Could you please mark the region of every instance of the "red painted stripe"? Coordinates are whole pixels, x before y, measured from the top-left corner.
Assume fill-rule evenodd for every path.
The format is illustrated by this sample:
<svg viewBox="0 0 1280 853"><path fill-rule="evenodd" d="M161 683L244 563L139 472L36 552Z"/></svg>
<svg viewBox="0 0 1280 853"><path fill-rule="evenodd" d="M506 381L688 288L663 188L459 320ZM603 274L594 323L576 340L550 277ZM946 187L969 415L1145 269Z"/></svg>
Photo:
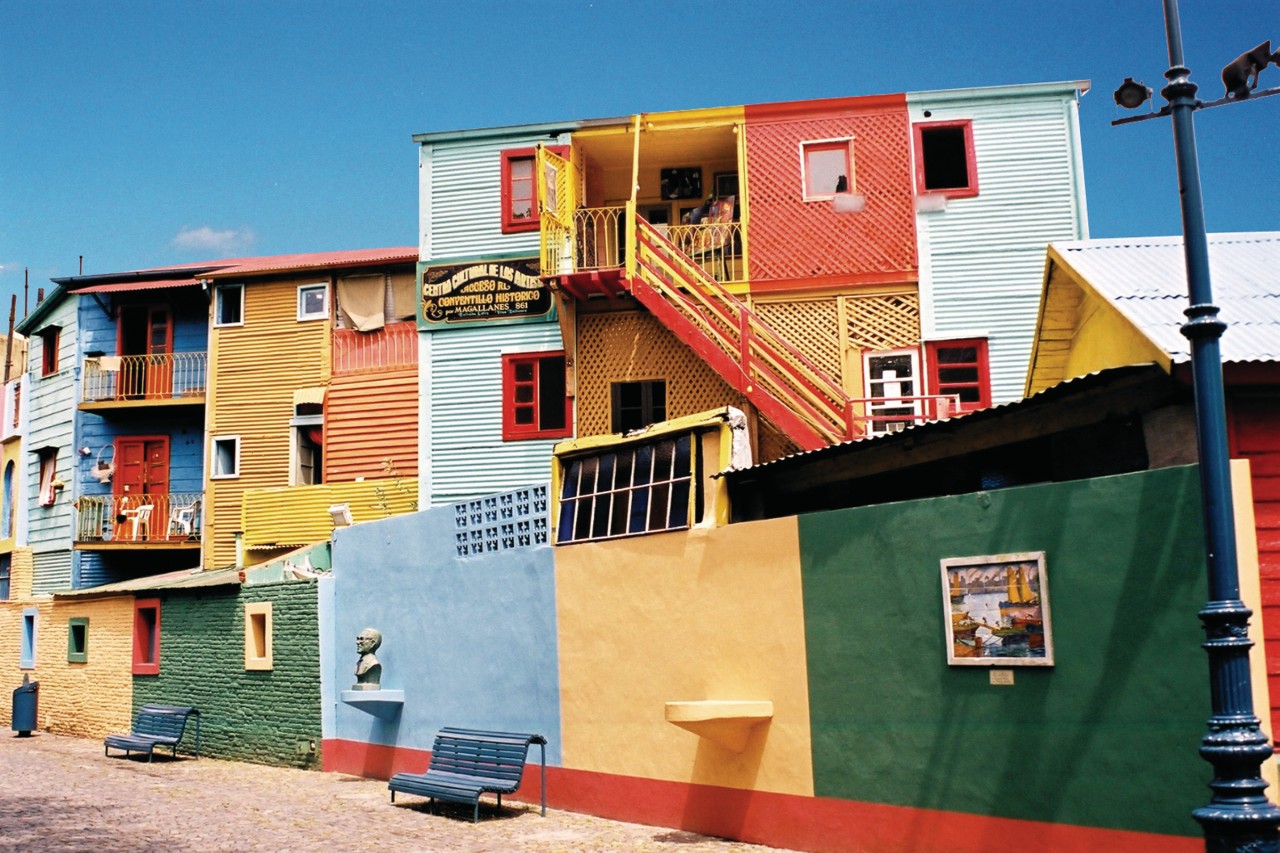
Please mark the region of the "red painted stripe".
<svg viewBox="0 0 1280 853"><path fill-rule="evenodd" d="M549 767L547 800L551 807L619 820L801 850L844 851L851 853L913 853L945 850L949 853L990 853L993 849L1051 850L1057 853L1189 853L1204 850L1201 838L1065 825L935 810L716 787ZM429 761L428 752L328 739L323 744L323 770L384 778L403 770L421 773ZM540 797L540 769L535 760L526 766L521 789L508 799L537 804ZM362 773L366 766L382 772Z"/></svg>

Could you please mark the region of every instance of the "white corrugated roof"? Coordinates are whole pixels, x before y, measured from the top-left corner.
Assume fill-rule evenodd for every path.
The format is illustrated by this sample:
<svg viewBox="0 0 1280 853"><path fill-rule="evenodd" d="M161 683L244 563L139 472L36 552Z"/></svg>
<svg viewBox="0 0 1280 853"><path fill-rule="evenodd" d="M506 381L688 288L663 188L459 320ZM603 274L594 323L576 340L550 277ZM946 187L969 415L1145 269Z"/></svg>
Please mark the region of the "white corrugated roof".
<svg viewBox="0 0 1280 853"><path fill-rule="evenodd" d="M1188 303L1183 240L1181 236L1053 242L1054 249L1080 276L1114 304L1176 362L1190 361L1190 342L1179 332ZM1219 318L1228 324L1220 344L1223 362L1280 361L1280 232L1209 234L1210 273L1213 301L1220 309Z"/></svg>

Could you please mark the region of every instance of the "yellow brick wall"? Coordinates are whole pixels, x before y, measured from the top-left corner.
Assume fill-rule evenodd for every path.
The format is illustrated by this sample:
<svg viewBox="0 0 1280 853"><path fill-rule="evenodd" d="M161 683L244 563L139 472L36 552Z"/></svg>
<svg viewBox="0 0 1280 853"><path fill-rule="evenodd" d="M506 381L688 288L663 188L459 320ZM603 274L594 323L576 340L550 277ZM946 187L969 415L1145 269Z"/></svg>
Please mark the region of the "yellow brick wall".
<svg viewBox="0 0 1280 853"><path fill-rule="evenodd" d="M37 599L13 600L0 604L0 652L7 664L0 668L4 680L0 687L10 692L20 684L24 673L39 684L37 726L42 730L84 737L100 737L112 732L127 731L132 717L132 628L133 598L54 600L43 596ZM36 667L30 671L18 668L23 610L37 607ZM68 622L73 617L88 617L87 663L72 663L67 660ZM8 727L12 721L12 701L0 701L0 726Z"/></svg>

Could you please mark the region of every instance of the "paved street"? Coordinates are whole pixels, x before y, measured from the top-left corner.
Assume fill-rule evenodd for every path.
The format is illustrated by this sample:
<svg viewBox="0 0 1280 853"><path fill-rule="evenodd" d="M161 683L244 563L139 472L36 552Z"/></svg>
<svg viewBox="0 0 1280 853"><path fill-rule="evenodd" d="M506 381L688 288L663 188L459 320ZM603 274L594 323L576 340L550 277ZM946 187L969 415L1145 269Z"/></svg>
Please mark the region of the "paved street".
<svg viewBox="0 0 1280 853"><path fill-rule="evenodd" d="M717 851L764 851L770 848L719 840L680 831L616 822L552 809L544 819L535 807L516 803L495 817L492 807L477 825L459 813L432 815L419 797L391 805L385 782L337 774L304 771L190 757L145 759L104 758L101 741L37 733L25 739L0 731L0 852L139 851L444 851L676 851L694 853Z"/></svg>

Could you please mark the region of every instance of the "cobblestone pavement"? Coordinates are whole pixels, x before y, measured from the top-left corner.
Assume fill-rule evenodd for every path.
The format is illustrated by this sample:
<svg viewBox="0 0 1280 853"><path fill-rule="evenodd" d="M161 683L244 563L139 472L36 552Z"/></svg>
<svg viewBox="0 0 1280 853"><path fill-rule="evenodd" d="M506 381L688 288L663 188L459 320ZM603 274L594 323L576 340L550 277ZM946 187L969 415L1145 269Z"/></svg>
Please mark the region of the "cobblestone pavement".
<svg viewBox="0 0 1280 853"><path fill-rule="evenodd" d="M536 807L514 802L496 816L491 802L478 824L470 823L470 810L431 814L424 799L408 797L392 806L385 782L340 774L279 768L202 758L157 756L151 765L143 758L104 757L101 741L38 732L24 739L5 731L0 734L0 850L4 853L199 851L386 851L473 851L481 853L516 851L665 851L691 853L767 851L771 848L710 838L686 832L619 822L551 809L544 819Z"/></svg>

